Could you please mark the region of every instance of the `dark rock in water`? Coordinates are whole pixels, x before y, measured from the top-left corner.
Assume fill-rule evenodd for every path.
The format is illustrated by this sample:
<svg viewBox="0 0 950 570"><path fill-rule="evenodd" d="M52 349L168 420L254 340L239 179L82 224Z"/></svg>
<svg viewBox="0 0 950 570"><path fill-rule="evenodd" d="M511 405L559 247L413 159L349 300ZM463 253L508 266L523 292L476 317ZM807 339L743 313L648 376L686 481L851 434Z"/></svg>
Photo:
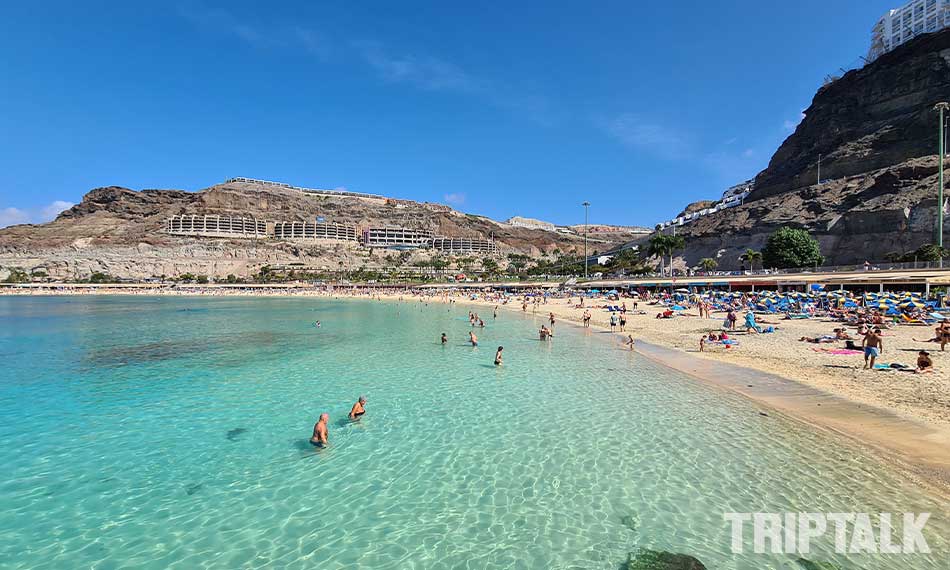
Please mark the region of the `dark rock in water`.
<svg viewBox="0 0 950 570"><path fill-rule="evenodd" d="M817 562L808 560L803 558L800 558L796 561L803 570L842 570L839 565L828 562Z"/></svg>
<svg viewBox="0 0 950 570"><path fill-rule="evenodd" d="M626 565L622 566L622 570L708 570L698 559L689 555L644 549L638 549L637 551L629 553Z"/></svg>
<svg viewBox="0 0 950 570"><path fill-rule="evenodd" d="M236 428L228 431L226 436L228 440L233 441L239 436L248 430L244 428Z"/></svg>
<svg viewBox="0 0 950 570"><path fill-rule="evenodd" d="M197 492L203 487L203 483L197 483L195 484L191 484L186 487L186 491L187 495L191 496Z"/></svg>
<svg viewBox="0 0 950 570"><path fill-rule="evenodd" d="M769 417L769 415L767 413L763 412L759 412L759 415L765 417Z"/></svg>
<svg viewBox="0 0 950 570"><path fill-rule="evenodd" d="M634 515L626 515L621 518L621 523L631 531L636 531L638 527L638 518Z"/></svg>

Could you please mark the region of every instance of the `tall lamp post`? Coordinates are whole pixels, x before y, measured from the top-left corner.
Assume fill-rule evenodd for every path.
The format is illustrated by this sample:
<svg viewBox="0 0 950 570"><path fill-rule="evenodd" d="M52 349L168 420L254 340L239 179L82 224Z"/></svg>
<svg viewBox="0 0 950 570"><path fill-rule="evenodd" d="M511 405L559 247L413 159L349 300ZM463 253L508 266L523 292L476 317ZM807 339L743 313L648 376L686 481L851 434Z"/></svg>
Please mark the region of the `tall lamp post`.
<svg viewBox="0 0 950 570"><path fill-rule="evenodd" d="M942 252L943 244L943 228L944 214L943 210L944 172L944 167L946 152L944 130L944 114L950 107L950 103L944 102L940 102L935 105L934 109L938 111L939 115L939 138L938 153L939 171L937 201L937 223L938 227L937 238L937 246L941 248L940 263L940 267L943 268L943 256Z"/></svg>
<svg viewBox="0 0 950 570"><path fill-rule="evenodd" d="M590 204L588 201L584 201L582 205L585 209L585 220L584 243L584 276L586 280L588 277L588 238L589 226L588 222L589 218L589 210Z"/></svg>

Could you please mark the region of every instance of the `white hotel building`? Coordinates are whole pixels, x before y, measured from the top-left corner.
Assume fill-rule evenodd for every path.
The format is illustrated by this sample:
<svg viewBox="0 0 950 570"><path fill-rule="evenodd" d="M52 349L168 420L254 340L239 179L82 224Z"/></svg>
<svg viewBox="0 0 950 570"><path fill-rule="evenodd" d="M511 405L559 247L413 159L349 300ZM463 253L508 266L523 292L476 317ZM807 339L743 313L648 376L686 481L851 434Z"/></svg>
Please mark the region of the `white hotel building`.
<svg viewBox="0 0 950 570"><path fill-rule="evenodd" d="M919 35L934 32L950 26L950 0L913 0L899 8L891 10L883 16L872 29L872 38L868 56L868 61L873 61L881 55Z"/></svg>

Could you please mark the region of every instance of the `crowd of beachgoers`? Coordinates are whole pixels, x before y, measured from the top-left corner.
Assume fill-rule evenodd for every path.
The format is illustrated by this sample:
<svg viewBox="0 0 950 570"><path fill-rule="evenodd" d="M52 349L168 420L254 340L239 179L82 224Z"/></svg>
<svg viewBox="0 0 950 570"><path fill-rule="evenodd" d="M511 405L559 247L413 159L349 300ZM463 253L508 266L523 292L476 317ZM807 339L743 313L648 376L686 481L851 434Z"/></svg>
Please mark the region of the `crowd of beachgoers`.
<svg viewBox="0 0 950 570"><path fill-rule="evenodd" d="M369 290L337 290L333 295L487 305L534 316L543 322L551 318L617 335L618 349L627 349L630 336L641 341L781 376L858 403L870 405L936 426L950 427L950 321L944 299L908 292L854 294L844 291L787 292L763 291L756 292L624 291L544 291L514 292L417 289L385 293Z"/></svg>
<svg viewBox="0 0 950 570"><path fill-rule="evenodd" d="M552 319L576 323L592 333L616 334L618 349L631 349L635 340L688 352L698 357L719 360L785 377L858 403L871 405L931 424L950 428L950 329L946 300L910 292L876 292L855 294L844 291L777 292L773 291L744 292L702 291L557 290L511 291L412 287L383 289L348 286L337 287L257 288L185 287L33 290L25 289L0 289L0 295L83 294L237 296L299 296L333 298L355 298L478 305L535 316L541 324Z"/></svg>

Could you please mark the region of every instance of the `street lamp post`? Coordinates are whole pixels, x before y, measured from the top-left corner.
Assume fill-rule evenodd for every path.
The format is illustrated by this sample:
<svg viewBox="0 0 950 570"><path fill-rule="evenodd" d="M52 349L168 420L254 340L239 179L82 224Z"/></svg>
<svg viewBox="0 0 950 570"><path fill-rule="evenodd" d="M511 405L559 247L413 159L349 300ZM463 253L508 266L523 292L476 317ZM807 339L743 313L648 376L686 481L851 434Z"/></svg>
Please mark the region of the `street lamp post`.
<svg viewBox="0 0 950 570"><path fill-rule="evenodd" d="M943 210L944 172L945 155L946 155L944 131L944 114L950 107L950 103L942 102L935 105L934 109L938 111L939 115L939 123L938 168L939 174L938 181L937 204L937 223L938 227L937 238L937 246L941 248L940 261L940 267L943 268L943 256L942 252L943 244L943 224L944 214Z"/></svg>
<svg viewBox="0 0 950 570"><path fill-rule="evenodd" d="M590 204L587 200L582 203L585 209L585 220L584 243L584 276L586 280L588 277L588 238L589 226L588 222L589 218L589 208Z"/></svg>

